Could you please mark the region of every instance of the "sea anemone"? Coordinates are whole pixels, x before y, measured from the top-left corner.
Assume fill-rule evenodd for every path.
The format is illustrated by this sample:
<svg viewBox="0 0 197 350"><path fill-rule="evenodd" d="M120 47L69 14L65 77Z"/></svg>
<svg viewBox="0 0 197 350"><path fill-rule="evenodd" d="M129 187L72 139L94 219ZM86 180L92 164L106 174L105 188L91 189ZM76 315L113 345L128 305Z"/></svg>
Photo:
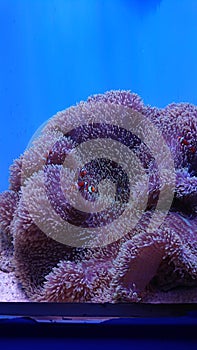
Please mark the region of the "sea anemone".
<svg viewBox="0 0 197 350"><path fill-rule="evenodd" d="M87 101L58 113L48 121L20 158L14 161L10 169L10 190L0 194L1 261L11 262L16 276L28 298L35 301L78 302L107 302L128 301L133 302L148 301L152 294L159 295L168 294L182 287L188 289L197 286L197 127L197 107L190 104L172 104L162 109L145 106L139 95L126 91L111 91L106 93L89 97ZM187 301L188 295L181 290L181 297L176 294L175 300Z"/></svg>

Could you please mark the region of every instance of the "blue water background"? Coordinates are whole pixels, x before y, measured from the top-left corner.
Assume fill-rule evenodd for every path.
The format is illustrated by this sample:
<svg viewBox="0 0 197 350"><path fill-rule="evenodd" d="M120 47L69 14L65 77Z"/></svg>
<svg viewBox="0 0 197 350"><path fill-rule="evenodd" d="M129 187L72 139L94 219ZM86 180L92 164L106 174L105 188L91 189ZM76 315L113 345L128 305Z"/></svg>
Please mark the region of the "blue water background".
<svg viewBox="0 0 197 350"><path fill-rule="evenodd" d="M10 0L0 0L0 122L1 127L0 138L0 192L8 188L8 169L14 158L18 157L25 149L32 135L41 124L58 111L85 99L92 94L104 92L111 89L129 89L140 94L145 103L162 107L171 102L178 102L185 101L197 104L197 0L191 0Z"/></svg>

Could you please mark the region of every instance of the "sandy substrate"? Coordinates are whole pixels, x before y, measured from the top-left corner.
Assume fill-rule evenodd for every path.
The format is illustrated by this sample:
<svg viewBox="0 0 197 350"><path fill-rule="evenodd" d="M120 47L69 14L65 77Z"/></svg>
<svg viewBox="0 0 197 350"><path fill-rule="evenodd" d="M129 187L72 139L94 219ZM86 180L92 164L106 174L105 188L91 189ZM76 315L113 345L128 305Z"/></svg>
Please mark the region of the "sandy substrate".
<svg viewBox="0 0 197 350"><path fill-rule="evenodd" d="M197 287L192 287L194 288L183 289L178 290L174 289L167 292L161 292L149 293L143 300L144 303L170 303L197 303Z"/></svg>
<svg viewBox="0 0 197 350"><path fill-rule="evenodd" d="M23 292L18 285L14 272L10 272L8 273L0 271L0 302L27 302L29 301L25 296Z"/></svg>
<svg viewBox="0 0 197 350"><path fill-rule="evenodd" d="M148 303L197 303L197 287L193 288L180 290L172 290L168 292L150 293L145 297L143 298L143 302ZM14 272L4 272L0 271L0 302L28 302L31 300L28 300L24 293L21 289L17 282Z"/></svg>

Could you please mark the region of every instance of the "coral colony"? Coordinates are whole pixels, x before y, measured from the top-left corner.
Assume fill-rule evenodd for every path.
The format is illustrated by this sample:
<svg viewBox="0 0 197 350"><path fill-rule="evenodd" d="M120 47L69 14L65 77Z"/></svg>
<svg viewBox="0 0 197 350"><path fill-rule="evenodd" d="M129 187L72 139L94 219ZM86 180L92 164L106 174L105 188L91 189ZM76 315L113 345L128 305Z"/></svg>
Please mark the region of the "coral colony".
<svg viewBox="0 0 197 350"><path fill-rule="evenodd" d="M144 105L139 96L128 91L112 91L91 97L86 101L58 113L46 123L40 134L10 168L10 189L0 195L0 228L1 232L0 269L6 273L14 272L20 287L29 300L38 301L71 302L197 302L197 107L188 103L171 104L162 109Z"/></svg>

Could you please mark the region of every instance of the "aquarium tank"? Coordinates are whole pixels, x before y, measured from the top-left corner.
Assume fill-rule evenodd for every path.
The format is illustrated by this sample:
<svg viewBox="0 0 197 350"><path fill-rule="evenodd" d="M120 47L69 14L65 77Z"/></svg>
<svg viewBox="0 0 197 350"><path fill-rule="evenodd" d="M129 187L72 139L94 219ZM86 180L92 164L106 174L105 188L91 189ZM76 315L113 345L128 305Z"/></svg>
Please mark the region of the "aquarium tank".
<svg viewBox="0 0 197 350"><path fill-rule="evenodd" d="M57 303L92 305L134 305L197 304L197 63L197 0L0 0L0 106L1 118L0 155L1 159L0 196L0 303Z"/></svg>

